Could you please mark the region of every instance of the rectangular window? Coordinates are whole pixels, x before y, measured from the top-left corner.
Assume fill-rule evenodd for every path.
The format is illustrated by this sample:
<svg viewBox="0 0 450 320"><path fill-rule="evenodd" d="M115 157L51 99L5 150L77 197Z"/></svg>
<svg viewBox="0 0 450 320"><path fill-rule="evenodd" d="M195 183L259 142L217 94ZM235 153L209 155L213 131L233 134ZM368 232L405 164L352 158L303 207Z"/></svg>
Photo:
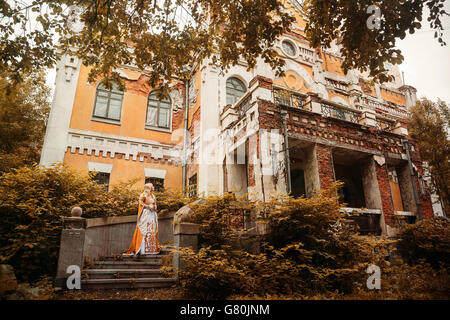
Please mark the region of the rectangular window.
<svg viewBox="0 0 450 320"><path fill-rule="evenodd" d="M189 178L188 184L188 197L196 197L197 193L197 174L194 174L193 176Z"/></svg>
<svg viewBox="0 0 450 320"><path fill-rule="evenodd" d="M164 179L160 178L148 177L145 179L145 183L152 183L154 187L155 191L154 189L155 192L160 192L164 190Z"/></svg>
<svg viewBox="0 0 450 320"><path fill-rule="evenodd" d="M111 120L118 123L121 117L121 108L122 106L124 93L117 88L116 86L109 90L104 87L105 86L100 85L97 89L93 115L94 120L102 121L103 119L107 120Z"/></svg>

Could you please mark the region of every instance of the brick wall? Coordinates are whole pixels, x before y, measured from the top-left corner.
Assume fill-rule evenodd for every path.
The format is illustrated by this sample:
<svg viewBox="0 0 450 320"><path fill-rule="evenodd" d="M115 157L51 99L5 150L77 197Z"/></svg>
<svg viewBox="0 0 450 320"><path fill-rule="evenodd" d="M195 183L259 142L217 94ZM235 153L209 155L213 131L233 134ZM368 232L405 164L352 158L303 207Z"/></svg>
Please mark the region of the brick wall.
<svg viewBox="0 0 450 320"><path fill-rule="evenodd" d="M386 224L393 226L394 222L393 215L394 212L393 203L390 185L388 172L386 163L380 166L376 163L376 172L382 203L382 208Z"/></svg>
<svg viewBox="0 0 450 320"><path fill-rule="evenodd" d="M318 164L320 183L321 189L326 189L330 187L335 180L334 169L333 165L332 152L331 148L321 145L316 145L316 153Z"/></svg>

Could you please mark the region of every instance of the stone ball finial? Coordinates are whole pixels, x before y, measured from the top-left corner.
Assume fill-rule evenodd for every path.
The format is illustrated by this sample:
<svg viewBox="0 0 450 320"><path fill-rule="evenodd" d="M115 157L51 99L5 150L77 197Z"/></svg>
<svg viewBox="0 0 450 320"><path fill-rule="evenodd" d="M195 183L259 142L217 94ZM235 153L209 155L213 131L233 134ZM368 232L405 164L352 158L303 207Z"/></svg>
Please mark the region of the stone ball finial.
<svg viewBox="0 0 450 320"><path fill-rule="evenodd" d="M71 211L71 216L74 217L81 217L82 213L82 208L78 207L73 207Z"/></svg>

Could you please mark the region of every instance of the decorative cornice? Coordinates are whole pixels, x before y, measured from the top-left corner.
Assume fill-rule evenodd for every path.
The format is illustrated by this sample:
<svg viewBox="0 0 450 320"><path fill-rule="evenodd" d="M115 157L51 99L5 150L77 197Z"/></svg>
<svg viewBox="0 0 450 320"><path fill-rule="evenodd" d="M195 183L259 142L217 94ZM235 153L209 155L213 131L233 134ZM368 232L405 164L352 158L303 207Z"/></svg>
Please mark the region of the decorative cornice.
<svg viewBox="0 0 450 320"><path fill-rule="evenodd" d="M100 151L105 159L109 152L110 158L114 158L116 154L124 154L126 160L133 159L131 160L136 161L139 155L139 162L144 162L146 154L152 158L157 159L162 159L166 158L169 162L178 162L181 158L181 147L177 145L162 144L156 141L119 136L79 130L69 129L67 140L67 148L71 148L71 153L76 153L78 148L78 154L84 154L85 149L88 155L100 156Z"/></svg>

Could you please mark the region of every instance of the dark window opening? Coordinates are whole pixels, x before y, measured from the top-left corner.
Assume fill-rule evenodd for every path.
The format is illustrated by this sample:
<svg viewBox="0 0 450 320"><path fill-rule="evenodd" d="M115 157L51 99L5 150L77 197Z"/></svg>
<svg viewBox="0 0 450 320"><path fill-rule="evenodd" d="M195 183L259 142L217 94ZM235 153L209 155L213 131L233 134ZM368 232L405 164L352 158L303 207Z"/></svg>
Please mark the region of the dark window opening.
<svg viewBox="0 0 450 320"><path fill-rule="evenodd" d="M364 235L375 235L380 236L382 231L381 232L380 221L380 215L376 214L361 214L361 215L349 217L353 224L358 225L358 230L359 234Z"/></svg>
<svg viewBox="0 0 450 320"><path fill-rule="evenodd" d="M335 164L335 175L337 180L344 182L344 186L339 190L340 201L345 203L347 207L354 208L362 208L366 206L365 202L364 191L362 182L361 169L359 163L355 163L350 165L339 164Z"/></svg>
<svg viewBox="0 0 450 320"><path fill-rule="evenodd" d="M197 195L197 174L195 174L189 178L188 183L188 197L196 197Z"/></svg>
<svg viewBox="0 0 450 320"><path fill-rule="evenodd" d="M98 172L93 176L93 180L97 182L100 186L101 184L104 191L108 191L109 187L110 173Z"/></svg>
<svg viewBox="0 0 450 320"><path fill-rule="evenodd" d="M160 178L148 177L145 180L145 184L150 183L152 183L154 187L154 191L156 192L160 192L164 190L164 179Z"/></svg>

